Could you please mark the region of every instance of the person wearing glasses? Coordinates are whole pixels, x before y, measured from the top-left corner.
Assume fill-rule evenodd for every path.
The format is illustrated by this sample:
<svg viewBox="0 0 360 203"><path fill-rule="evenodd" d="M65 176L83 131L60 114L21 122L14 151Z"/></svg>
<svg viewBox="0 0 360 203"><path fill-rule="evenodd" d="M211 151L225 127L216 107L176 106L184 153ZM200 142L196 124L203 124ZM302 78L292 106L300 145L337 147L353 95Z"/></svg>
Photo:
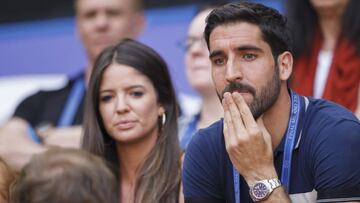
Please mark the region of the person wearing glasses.
<svg viewBox="0 0 360 203"><path fill-rule="evenodd" d="M186 51L185 56L186 76L192 88L195 89L201 98L201 103L200 110L194 115L180 117L179 136L181 149L185 151L187 146L191 139L198 129L204 128L221 118L223 114L222 108L217 96L211 76L211 63L208 57L209 54L203 34L205 26L205 21L206 17L214 7L210 5L199 7L199 10L191 22L188 29L187 37L183 46Z"/></svg>

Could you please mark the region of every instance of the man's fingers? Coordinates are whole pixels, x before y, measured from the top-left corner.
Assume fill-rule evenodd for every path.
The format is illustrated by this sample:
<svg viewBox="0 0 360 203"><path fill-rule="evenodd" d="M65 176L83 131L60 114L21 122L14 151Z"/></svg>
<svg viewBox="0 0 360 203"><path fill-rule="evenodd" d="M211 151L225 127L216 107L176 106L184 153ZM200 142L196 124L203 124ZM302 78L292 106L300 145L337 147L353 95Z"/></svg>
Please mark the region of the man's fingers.
<svg viewBox="0 0 360 203"><path fill-rule="evenodd" d="M256 128L257 126L256 122L253 116L249 107L246 103L244 99L240 93L236 92L235 92L231 94L238 108L242 119L245 127L247 129Z"/></svg>
<svg viewBox="0 0 360 203"><path fill-rule="evenodd" d="M256 122L257 122L258 125L262 132L262 134L266 143L269 145L269 148L270 146L272 150L272 141L271 136L265 126L263 122L262 116L258 118Z"/></svg>
<svg viewBox="0 0 360 203"><path fill-rule="evenodd" d="M230 93L226 93L224 94L225 102L227 102L227 103L231 117L234 128L236 135L240 137L246 135L246 130L243 121L242 116L240 113L240 111L235 102L231 94Z"/></svg>
<svg viewBox="0 0 360 203"><path fill-rule="evenodd" d="M228 136L229 132L229 128L227 124L229 121L230 123L229 119L229 115L230 113L227 105L225 101L225 99L223 99L222 102L223 107L224 111L224 118L223 127L223 131L225 138Z"/></svg>
<svg viewBox="0 0 360 203"><path fill-rule="evenodd" d="M234 132L234 128L231 117L228 104L226 102L224 98L222 101L224 111L224 115L223 130L224 137L226 148L230 147L229 146L229 143L231 143L232 135L232 134L236 133Z"/></svg>

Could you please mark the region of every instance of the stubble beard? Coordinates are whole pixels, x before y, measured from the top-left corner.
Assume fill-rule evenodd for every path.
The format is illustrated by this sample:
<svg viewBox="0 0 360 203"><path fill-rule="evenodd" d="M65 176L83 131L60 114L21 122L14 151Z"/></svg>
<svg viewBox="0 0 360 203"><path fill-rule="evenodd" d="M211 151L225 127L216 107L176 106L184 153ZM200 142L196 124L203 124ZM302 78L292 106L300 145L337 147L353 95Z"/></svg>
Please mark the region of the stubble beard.
<svg viewBox="0 0 360 203"><path fill-rule="evenodd" d="M273 106L279 96L280 92L280 86L279 69L276 64L275 70L271 78L267 81L265 85L261 87L259 91L258 91L253 87L246 84L238 83L232 83L225 87L220 96L218 91L216 92L221 102L225 92L240 92L238 93L244 92L249 93L253 96L253 100L250 104L247 103L252 114L255 120L257 119L269 109Z"/></svg>

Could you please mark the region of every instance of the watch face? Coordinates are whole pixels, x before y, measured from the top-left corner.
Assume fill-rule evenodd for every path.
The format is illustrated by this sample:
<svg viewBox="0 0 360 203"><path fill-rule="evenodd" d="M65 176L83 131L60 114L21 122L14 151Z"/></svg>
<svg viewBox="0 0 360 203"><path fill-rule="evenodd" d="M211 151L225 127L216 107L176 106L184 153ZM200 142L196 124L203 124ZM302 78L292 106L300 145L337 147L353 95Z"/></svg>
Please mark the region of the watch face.
<svg viewBox="0 0 360 203"><path fill-rule="evenodd" d="M253 188L252 191L253 196L260 200L268 196L269 191L265 184L260 182L261 183L256 183Z"/></svg>

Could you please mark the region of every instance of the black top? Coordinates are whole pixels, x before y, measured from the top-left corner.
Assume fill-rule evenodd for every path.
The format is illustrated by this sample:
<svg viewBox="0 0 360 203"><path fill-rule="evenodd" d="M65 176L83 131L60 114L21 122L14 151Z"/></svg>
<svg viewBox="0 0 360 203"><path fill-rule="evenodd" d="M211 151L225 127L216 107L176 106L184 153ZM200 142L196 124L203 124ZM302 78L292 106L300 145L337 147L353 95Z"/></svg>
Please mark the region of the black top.
<svg viewBox="0 0 360 203"><path fill-rule="evenodd" d="M70 79L67 85L61 89L49 91L40 91L30 96L23 100L15 110L14 117L18 117L23 119L30 123L35 128L39 126L39 125L48 124L56 126L67 101L69 94L77 79L84 76L84 74L77 75L77 77ZM82 124L84 108L84 101L85 95L84 93L80 104L75 116L74 121L71 123L74 125L80 125Z"/></svg>

